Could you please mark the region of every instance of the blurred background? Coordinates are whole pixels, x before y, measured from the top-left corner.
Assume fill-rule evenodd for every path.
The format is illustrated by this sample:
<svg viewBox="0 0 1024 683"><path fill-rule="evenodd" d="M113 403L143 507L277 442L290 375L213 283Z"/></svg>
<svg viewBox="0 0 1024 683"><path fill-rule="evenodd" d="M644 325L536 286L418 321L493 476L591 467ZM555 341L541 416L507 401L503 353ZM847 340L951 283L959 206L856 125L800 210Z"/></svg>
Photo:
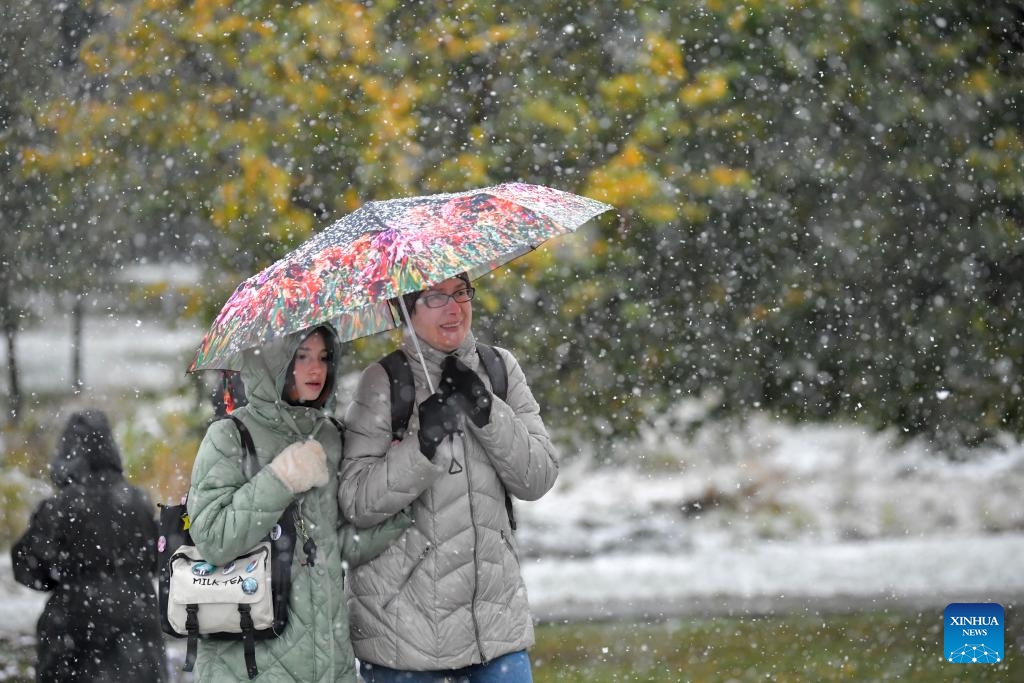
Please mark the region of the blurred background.
<svg viewBox="0 0 1024 683"><path fill-rule="evenodd" d="M0 5L0 506L0 547L7 548L49 486L45 468L67 411L87 404L111 413L130 477L162 502L182 496L220 377L183 373L213 316L238 283L367 200L471 188L514 180L548 185L611 203L617 211L481 280L474 305L478 338L510 348L520 358L563 453L563 487L592 492L575 516L555 522L571 491L556 489L547 505L523 505L525 553L541 562L558 548L573 559L632 547L663 553L765 538L840 543L958 533L973 537L1024 532L1021 376L1024 356L1024 8L1017 2L839 0L522 2L500 7L491 2L70 0L57 4L8 0ZM394 334L349 344L345 371L352 374L395 344ZM609 472L636 486L595 485ZM676 483L657 495L643 485Z"/></svg>

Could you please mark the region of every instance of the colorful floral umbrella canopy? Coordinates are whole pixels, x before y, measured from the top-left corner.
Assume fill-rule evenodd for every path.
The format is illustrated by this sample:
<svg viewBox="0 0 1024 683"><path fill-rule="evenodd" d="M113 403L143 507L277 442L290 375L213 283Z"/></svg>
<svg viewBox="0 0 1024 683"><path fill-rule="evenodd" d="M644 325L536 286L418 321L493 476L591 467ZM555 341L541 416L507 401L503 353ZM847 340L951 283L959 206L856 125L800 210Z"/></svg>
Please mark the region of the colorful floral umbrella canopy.
<svg viewBox="0 0 1024 683"><path fill-rule="evenodd" d="M274 338L326 322L334 324L343 342L397 327L399 322L387 300L432 285L465 271L474 279L533 249L549 239L575 230L589 219L614 207L588 198L542 186L519 183L510 183L463 192L369 202L316 234L285 257L241 283L222 308L196 354L189 371L208 369L237 369L240 351L261 345Z"/></svg>

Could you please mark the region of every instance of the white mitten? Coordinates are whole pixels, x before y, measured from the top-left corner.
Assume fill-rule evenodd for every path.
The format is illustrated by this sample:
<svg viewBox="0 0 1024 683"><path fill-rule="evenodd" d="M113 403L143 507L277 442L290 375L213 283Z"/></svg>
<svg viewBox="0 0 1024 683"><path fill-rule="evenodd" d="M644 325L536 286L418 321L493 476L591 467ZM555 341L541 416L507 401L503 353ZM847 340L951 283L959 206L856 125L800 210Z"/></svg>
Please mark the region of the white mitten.
<svg viewBox="0 0 1024 683"><path fill-rule="evenodd" d="M314 440L293 443L280 452L271 462L268 466L292 493L301 493L315 487L323 486L328 483L329 473L326 464L326 455L320 443Z"/></svg>

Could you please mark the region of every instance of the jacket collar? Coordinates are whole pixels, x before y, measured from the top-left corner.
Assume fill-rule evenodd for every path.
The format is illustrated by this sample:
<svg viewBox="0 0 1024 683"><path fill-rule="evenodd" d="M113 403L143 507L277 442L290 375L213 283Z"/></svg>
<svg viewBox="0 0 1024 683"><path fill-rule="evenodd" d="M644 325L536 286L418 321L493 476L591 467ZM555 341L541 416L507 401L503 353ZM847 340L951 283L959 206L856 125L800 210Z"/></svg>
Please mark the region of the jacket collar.
<svg viewBox="0 0 1024 683"><path fill-rule="evenodd" d="M421 349L435 392L439 383L441 372L441 364L448 353L432 347L418 337L420 351ZM408 325L403 332L403 338L400 347L407 357L416 378L423 382L423 369L416 345L413 340L414 333ZM452 353L471 369L476 369L478 362L476 351L476 340L471 330L457 349Z"/></svg>

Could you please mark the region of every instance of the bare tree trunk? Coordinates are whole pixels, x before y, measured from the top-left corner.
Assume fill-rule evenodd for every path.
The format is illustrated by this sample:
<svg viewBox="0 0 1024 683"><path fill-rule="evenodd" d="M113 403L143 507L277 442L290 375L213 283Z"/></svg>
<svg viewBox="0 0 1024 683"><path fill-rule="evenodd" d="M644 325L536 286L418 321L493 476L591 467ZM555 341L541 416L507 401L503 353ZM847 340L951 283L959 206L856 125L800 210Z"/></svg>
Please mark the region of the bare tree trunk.
<svg viewBox="0 0 1024 683"><path fill-rule="evenodd" d="M23 399L20 388L19 375L16 348L16 338L18 330L17 317L14 310L10 293L12 289L10 281L5 278L0 285L0 324L5 338L7 350L8 380L8 407L11 424L15 424L20 420Z"/></svg>
<svg viewBox="0 0 1024 683"><path fill-rule="evenodd" d="M71 359L72 391L77 394L81 392L83 385L82 358L83 316L83 296L79 293L75 298L72 308L71 351L72 355Z"/></svg>
<svg viewBox="0 0 1024 683"><path fill-rule="evenodd" d="M3 330L6 342L7 351L9 407L10 420L12 424L18 423L20 419L23 398L20 389L19 374L15 344L16 340L17 328L9 311L4 311L3 316Z"/></svg>

